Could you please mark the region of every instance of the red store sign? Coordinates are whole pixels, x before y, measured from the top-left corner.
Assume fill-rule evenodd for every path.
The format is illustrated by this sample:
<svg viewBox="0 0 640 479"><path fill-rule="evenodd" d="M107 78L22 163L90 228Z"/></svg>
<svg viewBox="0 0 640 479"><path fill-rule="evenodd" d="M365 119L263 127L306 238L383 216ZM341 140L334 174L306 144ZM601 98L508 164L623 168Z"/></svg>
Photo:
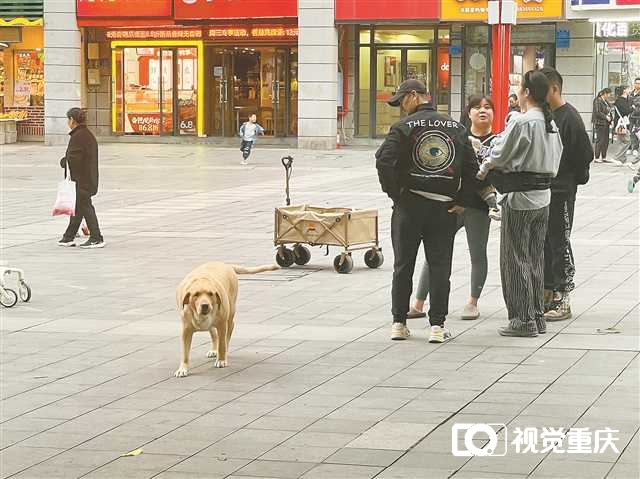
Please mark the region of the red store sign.
<svg viewBox="0 0 640 479"><path fill-rule="evenodd" d="M351 22L366 20L374 21L379 20L437 20L439 17L439 10L440 0L335 0L335 15L336 21Z"/></svg>
<svg viewBox="0 0 640 479"><path fill-rule="evenodd" d="M121 18L162 17L171 17L172 13L172 4L173 0L77 0L76 4L77 10L77 17L82 18L109 17Z"/></svg>
<svg viewBox="0 0 640 479"><path fill-rule="evenodd" d="M200 19L223 19L246 18L293 18L297 17L297 0L174 0L174 15L175 19L185 20Z"/></svg>

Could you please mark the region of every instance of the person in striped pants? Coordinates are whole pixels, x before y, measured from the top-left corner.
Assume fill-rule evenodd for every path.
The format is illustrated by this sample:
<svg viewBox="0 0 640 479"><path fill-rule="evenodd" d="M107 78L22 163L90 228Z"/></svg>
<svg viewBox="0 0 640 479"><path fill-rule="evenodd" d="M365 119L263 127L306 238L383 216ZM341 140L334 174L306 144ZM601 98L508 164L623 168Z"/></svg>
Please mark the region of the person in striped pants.
<svg viewBox="0 0 640 479"><path fill-rule="evenodd" d="M493 142L490 156L481 164L478 177L482 179L491 171L488 180L503 194L500 254L500 265L503 296L507 307L509 324L497 330L501 336L534 337L546 331L543 300L544 278L544 244L548 221L551 179L557 173L563 148L558 130L553 120L550 105L545 101L551 84L543 73L533 70L525 74L517 96L523 113L509 122L505 130Z"/></svg>

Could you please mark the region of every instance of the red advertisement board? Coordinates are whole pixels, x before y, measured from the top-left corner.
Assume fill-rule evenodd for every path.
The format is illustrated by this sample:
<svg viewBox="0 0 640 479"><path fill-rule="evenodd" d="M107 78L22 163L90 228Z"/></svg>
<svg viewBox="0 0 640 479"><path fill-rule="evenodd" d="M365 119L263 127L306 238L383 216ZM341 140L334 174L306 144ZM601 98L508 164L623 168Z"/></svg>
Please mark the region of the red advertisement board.
<svg viewBox="0 0 640 479"><path fill-rule="evenodd" d="M335 0L336 14L335 12L336 21L382 20L437 20L439 17L439 8L440 0L366 0Z"/></svg>
<svg viewBox="0 0 640 479"><path fill-rule="evenodd" d="M172 13L172 0L76 0L77 13L77 17L82 18L107 17L125 18L150 17L171 17Z"/></svg>
<svg viewBox="0 0 640 479"><path fill-rule="evenodd" d="M202 19L221 19L244 18L293 18L297 17L297 0L174 0L174 17L181 20Z"/></svg>
<svg viewBox="0 0 640 479"><path fill-rule="evenodd" d="M640 6L640 0L617 0L617 5L622 6Z"/></svg>

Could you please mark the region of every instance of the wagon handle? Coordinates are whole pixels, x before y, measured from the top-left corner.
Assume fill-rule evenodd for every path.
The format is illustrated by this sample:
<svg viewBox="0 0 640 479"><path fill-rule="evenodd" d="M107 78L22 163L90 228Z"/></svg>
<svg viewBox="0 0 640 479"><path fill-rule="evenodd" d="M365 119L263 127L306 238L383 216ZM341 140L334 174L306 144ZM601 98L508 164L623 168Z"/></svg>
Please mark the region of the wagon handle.
<svg viewBox="0 0 640 479"><path fill-rule="evenodd" d="M292 170L293 157L289 155L281 158L281 162L285 169L285 182L286 204L289 207L291 203L289 191L289 181L291 176Z"/></svg>

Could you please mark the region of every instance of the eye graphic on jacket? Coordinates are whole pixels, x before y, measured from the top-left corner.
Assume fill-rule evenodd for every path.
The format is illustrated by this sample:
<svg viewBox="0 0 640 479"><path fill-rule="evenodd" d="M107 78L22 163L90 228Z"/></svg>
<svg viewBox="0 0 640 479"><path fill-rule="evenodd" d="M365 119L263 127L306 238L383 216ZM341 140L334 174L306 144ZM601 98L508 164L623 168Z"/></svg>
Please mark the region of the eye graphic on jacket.
<svg viewBox="0 0 640 479"><path fill-rule="evenodd" d="M432 173L446 169L451 163L455 155L451 139L440 132L432 131L425 134L419 139L417 144L414 148L414 162L421 170Z"/></svg>

